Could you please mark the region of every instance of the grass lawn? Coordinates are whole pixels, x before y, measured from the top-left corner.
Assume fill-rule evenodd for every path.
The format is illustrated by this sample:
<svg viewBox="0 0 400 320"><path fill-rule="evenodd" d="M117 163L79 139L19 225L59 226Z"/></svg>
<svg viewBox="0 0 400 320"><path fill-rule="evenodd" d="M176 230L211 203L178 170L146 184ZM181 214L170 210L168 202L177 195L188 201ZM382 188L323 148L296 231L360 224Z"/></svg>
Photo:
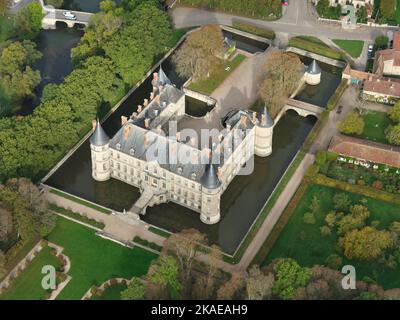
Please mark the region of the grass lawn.
<svg viewBox="0 0 400 320"><path fill-rule="evenodd" d="M105 289L105 290L101 296L95 296L97 295L92 296L91 300L120 300L121 298L121 292L125 290L128 287L124 284L115 284L117 285L113 285Z"/></svg>
<svg viewBox="0 0 400 320"><path fill-rule="evenodd" d="M48 237L48 240L65 248L64 252L71 260L71 267L69 274L72 278L68 284L59 295L57 299L80 299L92 285L99 285L111 278L120 277L129 279L135 276L141 276L146 274L151 261L158 256L140 248L129 249L113 242L96 236L94 231L81 225L75 223L59 217L55 228Z"/></svg>
<svg viewBox="0 0 400 320"><path fill-rule="evenodd" d="M328 236L323 237L320 233L320 227L325 225L325 216L332 208L332 199L335 194L344 192L344 191L318 185L311 185L308 189L285 227L273 247L263 265L270 263L273 259L277 258L290 257L296 259L301 265L310 267L316 264L324 264L325 260L330 254L337 253L336 249L337 237L335 232ZM356 268L358 280L364 279L362 277L368 276L372 278L385 288L400 288L400 265L395 269L390 269L375 261L363 262L356 260L348 260L344 258L343 265L348 264L354 265ZM351 193L347 193L355 204L364 198L368 200L365 204L369 209L371 214L368 222L376 220L380 221L378 228L386 228L394 221L400 221L400 212L398 206L394 204L361 196ZM320 201L320 209L315 216L317 222L313 225L303 223L303 214L308 211L311 200L316 195Z"/></svg>
<svg viewBox="0 0 400 320"><path fill-rule="evenodd" d="M209 78L190 83L189 89L203 93L209 95L230 75L247 57L238 53L232 61L227 61L216 71L211 74ZM224 70L229 67L229 71Z"/></svg>
<svg viewBox="0 0 400 320"><path fill-rule="evenodd" d="M58 258L50 254L51 248L47 246L41 250L28 266L14 281L8 290L3 293L0 297L0 299L9 300L39 300L43 299L45 292L41 285L41 282L44 275L41 272L43 266L48 265L53 265L56 269L60 266L60 262Z"/></svg>
<svg viewBox="0 0 400 320"><path fill-rule="evenodd" d="M330 58L337 60L344 60L344 56L343 52L333 49L319 39L314 37L304 36L298 36L290 39L289 42L289 46L295 47L301 49L321 55Z"/></svg>
<svg viewBox="0 0 400 320"><path fill-rule="evenodd" d="M336 44L342 49L349 54L350 54L350 56L354 58L358 58L361 54L363 49L364 43L363 41L359 40L345 40L333 39L335 40L331 40Z"/></svg>
<svg viewBox="0 0 400 320"><path fill-rule="evenodd" d="M374 141L382 143L388 143L385 133L385 129L390 125L390 120L386 112L370 111L365 111L363 115L364 123L364 130L361 136L363 138Z"/></svg>

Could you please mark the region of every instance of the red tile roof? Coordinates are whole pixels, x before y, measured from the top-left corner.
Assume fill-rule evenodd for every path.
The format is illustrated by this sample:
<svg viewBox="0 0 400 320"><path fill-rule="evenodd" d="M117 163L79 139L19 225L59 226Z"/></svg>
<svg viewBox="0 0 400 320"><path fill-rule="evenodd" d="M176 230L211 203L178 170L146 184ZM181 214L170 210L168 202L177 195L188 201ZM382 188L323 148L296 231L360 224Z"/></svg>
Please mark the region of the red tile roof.
<svg viewBox="0 0 400 320"><path fill-rule="evenodd" d="M387 78L378 78L375 76L371 76L364 82L364 86L363 90L366 91L393 97L400 97L400 84L399 79Z"/></svg>
<svg viewBox="0 0 400 320"><path fill-rule="evenodd" d="M347 136L339 134L333 137L330 143L328 150L342 155L373 162L376 163L385 164L394 167L400 168L400 147L396 147L392 146L365 140Z"/></svg>

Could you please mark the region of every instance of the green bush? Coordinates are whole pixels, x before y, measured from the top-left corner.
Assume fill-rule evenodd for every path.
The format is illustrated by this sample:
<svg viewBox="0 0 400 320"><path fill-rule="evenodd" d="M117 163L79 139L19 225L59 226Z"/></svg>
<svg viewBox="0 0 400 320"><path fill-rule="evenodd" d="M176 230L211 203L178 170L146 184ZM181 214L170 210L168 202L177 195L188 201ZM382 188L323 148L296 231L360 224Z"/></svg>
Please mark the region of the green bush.
<svg viewBox="0 0 400 320"><path fill-rule="evenodd" d="M328 101L327 105L327 109L331 111L332 110L336 107L340 99L347 88L348 87L348 83L347 79L342 79L341 83L340 84L337 88L335 92Z"/></svg>
<svg viewBox="0 0 400 320"><path fill-rule="evenodd" d="M238 22L233 22L232 27L245 32L246 32L262 37L264 37L270 39L275 39L276 35L274 31L272 30L258 27L251 24Z"/></svg>

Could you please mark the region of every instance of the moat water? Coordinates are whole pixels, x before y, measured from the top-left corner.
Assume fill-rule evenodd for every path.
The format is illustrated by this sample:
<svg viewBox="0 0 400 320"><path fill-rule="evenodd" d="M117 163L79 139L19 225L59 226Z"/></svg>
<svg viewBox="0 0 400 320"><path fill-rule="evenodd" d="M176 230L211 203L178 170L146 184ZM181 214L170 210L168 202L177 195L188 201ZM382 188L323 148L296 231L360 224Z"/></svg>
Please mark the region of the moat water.
<svg viewBox="0 0 400 320"><path fill-rule="evenodd" d="M164 204L152 208L148 208L143 220L156 226L175 232L189 228L195 228L206 234L210 244L217 244L227 253L233 254L266 201L273 191L288 166L300 148L303 142L317 120L313 117L302 118L293 111L288 111L281 119L274 130L273 149L272 155L266 158L255 157L253 174L246 176L239 176L234 179L223 195L221 205L222 218L218 224L209 226L202 223L199 218L199 214L173 203ZM134 187L114 179L104 182L96 182L91 175L91 159L89 141L85 141L75 152L46 182L46 184L104 206L119 211L130 208L140 195L138 189ZM149 78L140 87L133 92L111 116L102 125L109 136L113 136L120 127L120 119L122 115L129 116L148 96L152 87ZM162 65L167 74L178 87L182 86L185 80L178 77L171 62L168 58ZM317 86L323 91L322 96L328 95L328 99L337 86L336 82L327 82L330 86ZM251 43L252 50L262 51L262 45L258 47Z"/></svg>
<svg viewBox="0 0 400 320"><path fill-rule="evenodd" d="M83 34L82 30L67 28L58 28L54 30L41 30L39 35L35 41L37 48L44 56L34 65L34 69L39 70L41 74L42 80L38 87L35 90L35 99L26 100L17 114L24 115L31 114L35 107L39 105L43 89L46 84L53 83L57 84L62 83L65 77L72 71L73 67L71 56L71 49L77 45L80 39Z"/></svg>

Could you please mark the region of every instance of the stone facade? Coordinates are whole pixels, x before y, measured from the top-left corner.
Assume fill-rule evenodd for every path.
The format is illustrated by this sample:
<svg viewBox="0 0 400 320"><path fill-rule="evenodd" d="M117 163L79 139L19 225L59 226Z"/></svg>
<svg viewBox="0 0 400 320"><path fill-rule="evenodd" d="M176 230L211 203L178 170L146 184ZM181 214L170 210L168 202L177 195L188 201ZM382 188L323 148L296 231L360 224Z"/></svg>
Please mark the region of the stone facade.
<svg viewBox="0 0 400 320"><path fill-rule="evenodd" d="M147 207L171 201L200 213L200 220L207 224L214 224L220 221L220 201L223 193L248 160L255 155L268 156L272 151L273 122L266 108L261 114L248 111L237 111L226 120L226 128L212 144L201 149L196 144L195 139L183 140L179 132L173 133L170 127L171 122L180 120L185 113L185 93L173 86L160 67L160 72L154 74L152 91L149 98L145 100L129 118L121 117L121 129L109 140L98 120L94 122L93 133L90 140L92 159L92 177L99 182L114 178L139 188L142 195L128 212L138 214L144 214ZM181 155L186 156L189 161L182 161Z"/></svg>

